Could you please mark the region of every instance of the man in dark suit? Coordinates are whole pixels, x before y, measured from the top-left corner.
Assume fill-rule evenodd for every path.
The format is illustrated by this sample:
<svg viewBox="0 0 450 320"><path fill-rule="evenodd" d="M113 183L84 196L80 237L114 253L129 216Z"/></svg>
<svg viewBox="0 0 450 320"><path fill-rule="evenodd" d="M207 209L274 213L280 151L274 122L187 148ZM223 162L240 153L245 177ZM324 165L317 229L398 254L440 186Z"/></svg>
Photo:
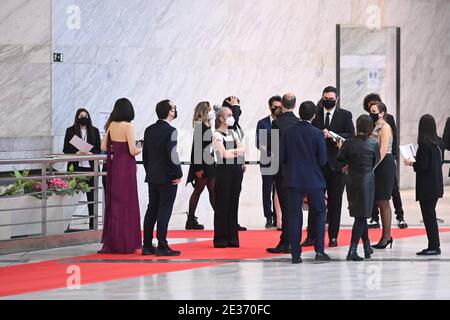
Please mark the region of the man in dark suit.
<svg viewBox="0 0 450 320"><path fill-rule="evenodd" d="M176 108L170 100L163 100L156 105L156 112L159 120L145 130L143 152L143 161L146 172L146 181L149 187L149 202L144 221L144 244L142 252L143 255L171 256L176 256L180 255L180 251L175 251L170 248L167 241L167 230L177 192L177 186L181 181L182 175L182 171L176 148L177 142L177 130L169 124L177 117L177 113ZM154 227L157 222L157 231L158 247L156 248L152 245Z"/></svg>
<svg viewBox="0 0 450 320"><path fill-rule="evenodd" d="M311 122L314 118L316 113L316 107L314 103L310 101L305 101L300 106L299 113L301 121L287 129L283 135L280 148L280 162L283 169L283 186L288 189L289 236L291 245L292 263L301 263L301 248L300 244L301 238L303 219L302 204L305 194L309 200L309 206L314 209L316 225L316 260L323 261L330 261L329 257L324 251L325 223L325 217L326 207L324 197L324 193L326 185L322 170L321 168L327 163L327 150L323 132L312 125Z"/></svg>
<svg viewBox="0 0 450 320"><path fill-rule="evenodd" d="M392 195L392 199L395 210L396 217L398 226L400 229L404 229L408 227L408 226L404 219L404 214L397 175L395 175L394 180L394 185ZM390 114L386 114L385 121L391 126L393 134L392 153L394 157L397 164L399 160L398 145L397 130L394 117ZM378 102L382 102L381 97L375 93L371 93L364 98L363 106L365 111L370 114L370 106L374 103ZM378 207L376 203L374 203L374 206L371 219L368 225L369 229L376 229L380 228L379 219L379 214Z"/></svg>
<svg viewBox="0 0 450 320"><path fill-rule="evenodd" d="M450 117L448 117L446 123L443 134L442 138L444 143L445 149L448 149L446 150L450 151ZM450 169L449 171L449 178L450 176ZM444 150L443 152L445 152ZM443 158L444 160L444 157Z"/></svg>
<svg viewBox="0 0 450 320"><path fill-rule="evenodd" d="M341 167L336 160L338 149L337 144L330 134L331 131L345 139L349 139L355 135L355 131L352 119L352 113L339 107L337 103L339 99L336 88L330 86L323 89L322 100L322 106L317 110L316 117L311 123L316 127L323 131L326 140L327 152L327 162L322 169L326 183L327 195L327 210L329 246L335 248L338 244L337 240L339 231L341 215L342 199L345 183ZM316 232L314 208L310 208L308 216L308 234L307 238L302 246L309 246L314 244Z"/></svg>
<svg viewBox="0 0 450 320"><path fill-rule="evenodd" d="M282 212L282 231L278 245L273 248L266 248L267 252L272 253L290 253L289 225L288 208L288 189L283 186L284 173L282 167L280 166L276 175L274 176L275 186L278 196ZM282 110L283 114L277 119L272 122L272 130L278 130L279 136L279 143L282 139L285 131L292 126L299 123L299 119L293 113L296 103L296 99L295 95L291 93L286 93L282 99ZM272 162L279 163L279 146L272 145Z"/></svg>
<svg viewBox="0 0 450 320"><path fill-rule="evenodd" d="M259 151L260 149L260 164L262 179L262 194L264 215L266 219L265 229L276 228L276 215L274 212L272 204L273 194L274 189L273 186L273 176L270 172L266 172L265 168L270 168L271 164L270 162L271 152L271 137L272 121L276 119L277 115L281 115L281 96L274 96L269 99L269 107L271 114L268 116L258 121L256 131L256 146Z"/></svg>

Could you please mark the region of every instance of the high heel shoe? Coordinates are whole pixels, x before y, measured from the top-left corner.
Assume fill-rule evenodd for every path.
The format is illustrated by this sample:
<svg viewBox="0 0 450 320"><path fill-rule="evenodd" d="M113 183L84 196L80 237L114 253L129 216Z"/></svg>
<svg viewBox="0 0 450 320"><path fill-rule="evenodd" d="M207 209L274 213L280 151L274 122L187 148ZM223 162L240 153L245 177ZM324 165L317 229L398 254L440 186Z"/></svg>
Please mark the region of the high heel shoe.
<svg viewBox="0 0 450 320"><path fill-rule="evenodd" d="M381 239L378 243L374 245L372 245L372 248L379 249L385 249L389 244L391 250L392 248L393 243L393 239L392 237L384 244L382 244Z"/></svg>

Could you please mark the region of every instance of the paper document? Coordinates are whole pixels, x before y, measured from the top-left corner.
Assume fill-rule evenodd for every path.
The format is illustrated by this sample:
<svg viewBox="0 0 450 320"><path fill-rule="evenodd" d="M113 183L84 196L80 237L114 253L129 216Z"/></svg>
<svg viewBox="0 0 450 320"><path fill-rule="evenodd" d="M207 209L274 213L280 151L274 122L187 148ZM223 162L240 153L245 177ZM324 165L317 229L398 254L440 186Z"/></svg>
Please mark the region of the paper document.
<svg viewBox="0 0 450 320"><path fill-rule="evenodd" d="M347 139L345 139L332 131L329 131L329 133L333 139L334 141L341 140L343 143L345 140Z"/></svg>
<svg viewBox="0 0 450 320"><path fill-rule="evenodd" d="M79 136L74 135L72 139L68 142L71 144L75 147L80 151L86 153L90 152L93 147L94 146L90 144L78 137Z"/></svg>
<svg viewBox="0 0 450 320"><path fill-rule="evenodd" d="M414 160L415 158L416 153L413 145L411 144L406 144L408 145L403 145L399 147L403 158L407 160Z"/></svg>

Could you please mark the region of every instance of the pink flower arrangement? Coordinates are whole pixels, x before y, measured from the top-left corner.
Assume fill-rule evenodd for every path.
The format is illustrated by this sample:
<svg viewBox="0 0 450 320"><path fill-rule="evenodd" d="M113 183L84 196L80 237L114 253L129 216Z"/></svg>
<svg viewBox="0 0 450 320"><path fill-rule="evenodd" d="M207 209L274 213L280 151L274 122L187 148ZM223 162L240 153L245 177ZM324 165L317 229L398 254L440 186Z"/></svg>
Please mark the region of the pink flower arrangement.
<svg viewBox="0 0 450 320"><path fill-rule="evenodd" d="M49 189L53 188L58 189L69 189L70 186L69 185L67 182L59 178L54 178L50 180L49 179L48 185Z"/></svg>
<svg viewBox="0 0 450 320"><path fill-rule="evenodd" d="M40 192L38 191L42 191L42 184L43 183L39 182L37 183L36 183L34 187L35 191Z"/></svg>

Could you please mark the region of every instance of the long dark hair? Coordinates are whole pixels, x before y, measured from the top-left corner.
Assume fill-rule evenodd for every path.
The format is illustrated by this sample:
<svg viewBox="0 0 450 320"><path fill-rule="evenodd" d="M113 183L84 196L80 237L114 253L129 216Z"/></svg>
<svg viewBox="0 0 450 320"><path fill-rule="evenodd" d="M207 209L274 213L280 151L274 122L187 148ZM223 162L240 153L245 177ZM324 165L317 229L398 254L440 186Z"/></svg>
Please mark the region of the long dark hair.
<svg viewBox="0 0 450 320"><path fill-rule="evenodd" d="M135 117L134 108L132 104L129 100L125 98L121 98L116 101L113 110L110 115L105 125L105 130L107 131L108 130L111 123L112 122L120 122L124 121L126 122L130 122L135 119L133 118Z"/></svg>
<svg viewBox="0 0 450 320"><path fill-rule="evenodd" d="M92 123L92 119L89 112L84 108L79 108L76 112L73 126L75 130L76 135L80 137L81 137L81 130L80 126L78 122L78 118L81 113L84 112L87 114L88 118L88 123L86 127L87 136L92 137L93 137L94 133L94 131Z"/></svg>
<svg viewBox="0 0 450 320"><path fill-rule="evenodd" d="M430 114L426 114L421 117L421 118L419 122L418 135L418 144L433 144L438 146L442 146L443 142L439 137L437 134L436 123L434 118Z"/></svg>

